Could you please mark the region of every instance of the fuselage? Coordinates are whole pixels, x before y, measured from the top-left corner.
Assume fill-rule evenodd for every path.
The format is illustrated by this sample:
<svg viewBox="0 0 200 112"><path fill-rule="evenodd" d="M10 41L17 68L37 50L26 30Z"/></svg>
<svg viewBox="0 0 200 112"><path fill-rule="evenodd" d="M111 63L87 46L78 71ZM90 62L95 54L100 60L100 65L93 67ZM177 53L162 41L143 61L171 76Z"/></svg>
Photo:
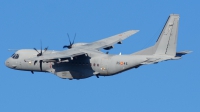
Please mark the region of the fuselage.
<svg viewBox="0 0 200 112"><path fill-rule="evenodd" d="M37 57L37 52L33 50L29 49L25 50L20 50L18 51L5 62L6 66L12 69L27 71L45 72L49 72L55 74L60 77L62 78L77 79L85 78L96 75L101 76L108 76L113 75L138 66L140 63L145 61L146 60L145 56L143 59L141 56L125 55L110 55L102 53L103 54L93 54L83 55L75 57L72 59L68 59L67 61L47 62L41 62L40 64L39 60L34 62L30 61L25 61L30 58ZM47 50L44 55L46 55L59 52L60 51L55 51Z"/></svg>
<svg viewBox="0 0 200 112"><path fill-rule="evenodd" d="M35 71L40 72L47 72L52 73L59 77L63 78L74 79L80 79L89 77L94 75L98 77L101 76L107 76L114 75L132 68L137 68L142 65L156 64L156 63L169 60L174 60L181 59L182 55L190 53L192 51L186 51L176 52L179 20L179 14L171 14L168 19L159 37L154 45L144 49L136 52L129 55L116 55L106 54L98 50L104 49L108 50L113 48L114 44L121 44L123 40L134 34L138 32L138 30L130 30L107 38L103 39L90 43L75 43L70 41L70 45L63 46L70 49L63 51L55 51L47 50L48 48L39 51L36 49L23 49L18 51L8 59L5 63L7 67L18 70L31 71L33 74Z"/></svg>

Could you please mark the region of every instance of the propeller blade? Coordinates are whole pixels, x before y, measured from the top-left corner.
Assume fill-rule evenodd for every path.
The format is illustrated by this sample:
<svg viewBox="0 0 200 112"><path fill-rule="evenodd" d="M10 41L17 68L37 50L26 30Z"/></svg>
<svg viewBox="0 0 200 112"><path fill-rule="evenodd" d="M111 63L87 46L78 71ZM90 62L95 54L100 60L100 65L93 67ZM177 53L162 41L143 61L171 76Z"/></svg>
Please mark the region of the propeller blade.
<svg viewBox="0 0 200 112"><path fill-rule="evenodd" d="M39 53L37 49L35 48L33 48L33 49Z"/></svg>
<svg viewBox="0 0 200 112"><path fill-rule="evenodd" d="M43 53L47 51L48 49L48 47L45 48Z"/></svg>
<svg viewBox="0 0 200 112"><path fill-rule="evenodd" d="M71 48L71 46L66 45L64 46L62 47L64 48Z"/></svg>
<svg viewBox="0 0 200 112"><path fill-rule="evenodd" d="M73 39L73 40L72 42L68 33L67 34L69 41L70 44L68 45L64 45L63 48L66 48L71 49L75 41L76 36L76 32Z"/></svg>
<svg viewBox="0 0 200 112"><path fill-rule="evenodd" d="M71 45L72 44L68 33L67 33L70 44Z"/></svg>
<svg viewBox="0 0 200 112"><path fill-rule="evenodd" d="M75 32L74 38L72 44L73 45L75 40L76 34Z"/></svg>
<svg viewBox="0 0 200 112"><path fill-rule="evenodd" d="M32 48L38 53L37 55L38 57L44 55L42 54L48 50L48 47L45 48L43 52L42 45L42 41L40 41L41 46L40 53L36 48Z"/></svg>
<svg viewBox="0 0 200 112"><path fill-rule="evenodd" d="M63 48L67 48L66 44L64 47L63 45Z"/></svg>

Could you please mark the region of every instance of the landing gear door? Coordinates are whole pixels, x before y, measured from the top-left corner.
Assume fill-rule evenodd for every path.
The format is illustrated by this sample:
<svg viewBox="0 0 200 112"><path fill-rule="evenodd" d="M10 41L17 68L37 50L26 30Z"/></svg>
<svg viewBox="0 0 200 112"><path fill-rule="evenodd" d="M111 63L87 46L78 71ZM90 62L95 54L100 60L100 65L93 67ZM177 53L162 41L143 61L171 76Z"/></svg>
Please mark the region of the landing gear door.
<svg viewBox="0 0 200 112"><path fill-rule="evenodd" d="M108 73L108 60L110 59L106 58L102 58L101 61L101 63L100 68L101 66L100 70L101 68L101 73L107 75Z"/></svg>

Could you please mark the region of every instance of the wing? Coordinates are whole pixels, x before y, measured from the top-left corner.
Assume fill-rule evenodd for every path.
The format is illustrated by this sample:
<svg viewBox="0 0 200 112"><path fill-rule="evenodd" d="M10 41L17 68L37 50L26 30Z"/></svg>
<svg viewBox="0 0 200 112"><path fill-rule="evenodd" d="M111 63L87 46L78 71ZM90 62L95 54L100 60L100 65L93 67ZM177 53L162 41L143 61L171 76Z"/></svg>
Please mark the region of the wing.
<svg viewBox="0 0 200 112"><path fill-rule="evenodd" d="M140 30L132 30L128 31L112 36L98 41L88 44L82 46L82 48L93 49L100 50L102 48L106 48L104 49L108 48L108 49L113 47L113 45L117 43L121 44L122 43L122 39L123 40L134 34L138 32Z"/></svg>
<svg viewBox="0 0 200 112"><path fill-rule="evenodd" d="M122 41L123 40L134 34L138 32L138 30L131 30L120 34L119 34L103 39L92 43L90 44L83 45L79 47L77 47L63 51L59 52L55 52L55 53L48 54L38 57L27 59L24 61L31 61L42 60L47 62L50 61L56 60L69 58L73 58L73 57L85 54L93 53L97 53L102 54L102 52L96 50L98 50L102 48L106 48L112 46L117 43L121 43Z"/></svg>
<svg viewBox="0 0 200 112"><path fill-rule="evenodd" d="M59 59L68 58L72 58L76 56L85 54L85 53L79 50L75 49L76 50L70 49L69 50L58 52L54 52L50 54L45 54L39 57L37 57L24 60L27 61L33 61L38 60L49 61L47 60L51 61L49 60Z"/></svg>
<svg viewBox="0 0 200 112"><path fill-rule="evenodd" d="M86 55L90 53L94 53L103 54L102 52L95 50L94 50L86 49L88 50L84 49L75 48L73 49L74 48L67 50L59 52L54 52L50 54L48 53L49 54L45 54L41 56L27 59L24 60L28 62L33 61L35 61L42 60L46 62L51 62L56 60L56 61L70 58L72 59L74 59L72 58L80 55L84 55L84 54Z"/></svg>

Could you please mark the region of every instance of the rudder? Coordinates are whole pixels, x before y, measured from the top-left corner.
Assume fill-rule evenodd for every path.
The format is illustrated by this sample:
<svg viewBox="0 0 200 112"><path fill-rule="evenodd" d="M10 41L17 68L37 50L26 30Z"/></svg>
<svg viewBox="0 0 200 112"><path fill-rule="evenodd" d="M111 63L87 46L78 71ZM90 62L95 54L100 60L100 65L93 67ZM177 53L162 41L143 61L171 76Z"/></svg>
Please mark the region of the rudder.
<svg viewBox="0 0 200 112"><path fill-rule="evenodd" d="M156 48L154 48L155 50L155 54L162 55L166 55L175 56L176 54L177 39L178 33L179 16L178 14L171 14L168 19L158 39L154 47Z"/></svg>

